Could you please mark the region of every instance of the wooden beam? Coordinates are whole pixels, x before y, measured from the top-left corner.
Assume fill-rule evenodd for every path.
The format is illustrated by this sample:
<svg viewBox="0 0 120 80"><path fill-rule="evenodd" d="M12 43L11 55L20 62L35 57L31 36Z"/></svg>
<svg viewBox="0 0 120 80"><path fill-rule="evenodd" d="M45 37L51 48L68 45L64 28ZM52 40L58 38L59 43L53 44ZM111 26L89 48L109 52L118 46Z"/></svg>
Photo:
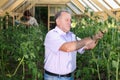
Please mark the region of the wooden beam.
<svg viewBox="0 0 120 80"><path fill-rule="evenodd" d="M86 15L93 19L88 11L88 13L83 12L87 9L77 0L73 0L71 1L79 10L83 11L81 12L86 14L84 15Z"/></svg>
<svg viewBox="0 0 120 80"><path fill-rule="evenodd" d="M6 4L8 1L9 0L0 0L0 8L2 8L2 6Z"/></svg>
<svg viewBox="0 0 120 80"><path fill-rule="evenodd" d="M78 9L84 13L85 9L85 7L77 0L71 0L71 2L75 5L77 5L75 6L79 8Z"/></svg>
<svg viewBox="0 0 120 80"><path fill-rule="evenodd" d="M99 18L103 20L107 20L108 18L108 14L103 12L99 12L98 14L97 12L93 14L95 15L93 16L98 16Z"/></svg>
<svg viewBox="0 0 120 80"><path fill-rule="evenodd" d="M50 29L50 5L48 5L48 32Z"/></svg>
<svg viewBox="0 0 120 80"><path fill-rule="evenodd" d="M97 0L90 0L92 1L104 11L109 15L112 17L114 17L116 19L118 18L109 10L105 7Z"/></svg>
<svg viewBox="0 0 120 80"><path fill-rule="evenodd" d="M112 9L113 9L109 3L108 5L108 2L104 0L103 0L106 5L107 5Z"/></svg>
<svg viewBox="0 0 120 80"><path fill-rule="evenodd" d="M116 3L117 4L120 6L120 2L119 4L118 0L114 0Z"/></svg>
<svg viewBox="0 0 120 80"><path fill-rule="evenodd" d="M120 11L120 8L116 9L113 9L109 10L113 12L114 11Z"/></svg>
<svg viewBox="0 0 120 80"><path fill-rule="evenodd" d="M66 4L74 13L75 14L76 14L75 10L70 6L71 3L70 2Z"/></svg>
<svg viewBox="0 0 120 80"><path fill-rule="evenodd" d="M98 11L100 11L99 8L94 5L90 0L88 0L90 4L91 3Z"/></svg>
<svg viewBox="0 0 120 80"><path fill-rule="evenodd" d="M118 17L119 21L120 19L120 12L117 12L116 17Z"/></svg>
<svg viewBox="0 0 120 80"><path fill-rule="evenodd" d="M6 12L11 12L13 10L19 5L25 1L26 0L16 0L11 6L4 11L4 15Z"/></svg>
<svg viewBox="0 0 120 80"><path fill-rule="evenodd" d="M39 4L65 4L71 1L72 0L36 0L36 3Z"/></svg>

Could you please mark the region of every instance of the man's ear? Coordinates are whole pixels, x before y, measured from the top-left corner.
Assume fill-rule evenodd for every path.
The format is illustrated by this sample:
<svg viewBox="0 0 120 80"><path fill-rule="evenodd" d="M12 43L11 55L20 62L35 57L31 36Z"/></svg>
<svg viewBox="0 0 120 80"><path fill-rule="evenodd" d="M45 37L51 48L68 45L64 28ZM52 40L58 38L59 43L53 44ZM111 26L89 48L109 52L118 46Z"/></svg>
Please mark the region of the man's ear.
<svg viewBox="0 0 120 80"><path fill-rule="evenodd" d="M59 25L59 18L56 19L56 24Z"/></svg>

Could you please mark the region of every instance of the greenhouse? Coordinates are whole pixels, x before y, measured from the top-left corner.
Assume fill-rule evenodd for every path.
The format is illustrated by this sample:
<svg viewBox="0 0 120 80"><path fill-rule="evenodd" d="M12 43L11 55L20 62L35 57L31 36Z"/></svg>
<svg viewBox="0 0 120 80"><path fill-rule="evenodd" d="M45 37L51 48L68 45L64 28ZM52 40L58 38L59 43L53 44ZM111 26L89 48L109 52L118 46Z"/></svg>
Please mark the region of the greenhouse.
<svg viewBox="0 0 120 80"><path fill-rule="evenodd" d="M120 0L4 0L0 0L0 80L116 80L120 80ZM47 73L47 75L50 79L45 78ZM51 78L51 76L56 78L55 79Z"/></svg>

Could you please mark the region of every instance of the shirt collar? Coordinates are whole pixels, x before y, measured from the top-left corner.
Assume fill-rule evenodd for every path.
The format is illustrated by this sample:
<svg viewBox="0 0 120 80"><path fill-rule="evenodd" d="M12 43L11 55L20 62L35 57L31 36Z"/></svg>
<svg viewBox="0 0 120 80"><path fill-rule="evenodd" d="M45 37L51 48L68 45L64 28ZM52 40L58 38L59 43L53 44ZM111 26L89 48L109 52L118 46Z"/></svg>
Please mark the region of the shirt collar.
<svg viewBox="0 0 120 80"><path fill-rule="evenodd" d="M62 31L59 27L56 26L54 30L60 34L61 35L71 35L73 33L71 32L70 31L66 33L67 32Z"/></svg>
<svg viewBox="0 0 120 80"><path fill-rule="evenodd" d="M60 34L61 35L66 35L66 33L62 31L59 27L56 26L54 30Z"/></svg>

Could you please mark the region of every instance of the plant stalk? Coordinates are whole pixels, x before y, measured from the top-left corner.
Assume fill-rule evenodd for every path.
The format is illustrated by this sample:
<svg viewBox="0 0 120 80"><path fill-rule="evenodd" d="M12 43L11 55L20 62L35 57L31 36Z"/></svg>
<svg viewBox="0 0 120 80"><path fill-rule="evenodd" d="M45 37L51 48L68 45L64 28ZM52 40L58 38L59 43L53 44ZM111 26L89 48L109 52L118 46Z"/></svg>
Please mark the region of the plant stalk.
<svg viewBox="0 0 120 80"><path fill-rule="evenodd" d="M13 74L11 75L14 76L15 75L18 69L22 63L24 59L24 55L21 60L15 70Z"/></svg>
<svg viewBox="0 0 120 80"><path fill-rule="evenodd" d="M117 63L116 72L116 80L118 80L119 76L118 78L119 72L119 65L120 59L119 61L120 56L119 52L118 55Z"/></svg>
<svg viewBox="0 0 120 80"><path fill-rule="evenodd" d="M92 51L92 56L94 60L96 60L95 62L97 66L97 71L99 80L101 80L99 68L99 65L97 64L97 59L95 57L94 53Z"/></svg>

